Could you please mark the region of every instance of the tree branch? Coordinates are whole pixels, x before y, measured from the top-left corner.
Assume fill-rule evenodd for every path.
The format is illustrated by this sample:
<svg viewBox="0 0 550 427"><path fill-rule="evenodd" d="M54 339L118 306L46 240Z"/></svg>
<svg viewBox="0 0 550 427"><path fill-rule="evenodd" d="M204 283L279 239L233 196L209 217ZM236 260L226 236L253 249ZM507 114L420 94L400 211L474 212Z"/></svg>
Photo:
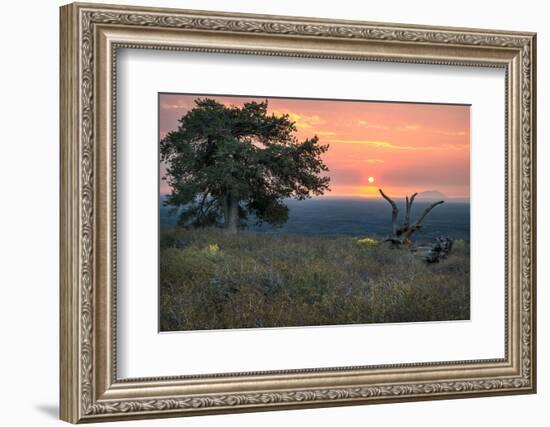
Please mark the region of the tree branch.
<svg viewBox="0 0 550 427"><path fill-rule="evenodd" d="M407 198L406 196L406 210L405 223L405 227L407 227L408 228L410 224L410 216L413 202L416 197L418 193L414 193L409 200L408 196Z"/></svg>
<svg viewBox="0 0 550 427"><path fill-rule="evenodd" d="M385 194L382 190L383 189L379 189L379 191L383 198L387 200L390 204L392 208L392 225L393 235L397 234L398 225L397 227L397 219L399 210L398 210L397 206L394 201Z"/></svg>
<svg viewBox="0 0 550 427"><path fill-rule="evenodd" d="M432 209L439 205L444 203L444 201L439 201L435 203L434 203L427 208L426 208L422 214L416 222L413 227L414 228L418 228L423 220L429 213Z"/></svg>
<svg viewBox="0 0 550 427"><path fill-rule="evenodd" d="M405 216L404 227L408 227L410 223L410 208L409 199L407 195L406 198L406 212Z"/></svg>
<svg viewBox="0 0 550 427"><path fill-rule="evenodd" d="M424 211L415 223L414 225L408 228L404 236L405 240L409 241L412 234L416 232L420 227L421 229L421 223L424 219L430 212L433 209L437 206L444 203L444 201L439 201L435 203L434 203L424 210Z"/></svg>

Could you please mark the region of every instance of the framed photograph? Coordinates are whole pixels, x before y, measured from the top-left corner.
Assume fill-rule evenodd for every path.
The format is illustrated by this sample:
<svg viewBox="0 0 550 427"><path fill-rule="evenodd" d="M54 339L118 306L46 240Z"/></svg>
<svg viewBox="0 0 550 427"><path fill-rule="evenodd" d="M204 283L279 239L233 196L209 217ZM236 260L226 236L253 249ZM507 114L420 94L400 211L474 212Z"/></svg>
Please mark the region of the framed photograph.
<svg viewBox="0 0 550 427"><path fill-rule="evenodd" d="M75 3L61 7L61 314L61 418L72 423L221 413L529 393L536 392L536 331L535 34L528 33Z"/></svg>

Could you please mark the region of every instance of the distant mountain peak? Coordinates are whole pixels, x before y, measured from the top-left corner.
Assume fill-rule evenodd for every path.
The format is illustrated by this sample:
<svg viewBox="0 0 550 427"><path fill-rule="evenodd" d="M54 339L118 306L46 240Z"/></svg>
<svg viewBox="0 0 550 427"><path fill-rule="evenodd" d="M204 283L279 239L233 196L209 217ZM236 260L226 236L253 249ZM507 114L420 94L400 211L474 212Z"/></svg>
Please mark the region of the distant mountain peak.
<svg viewBox="0 0 550 427"><path fill-rule="evenodd" d="M419 192L417 196L417 200L431 201L448 200L448 197L441 192L437 190L427 190L425 191Z"/></svg>

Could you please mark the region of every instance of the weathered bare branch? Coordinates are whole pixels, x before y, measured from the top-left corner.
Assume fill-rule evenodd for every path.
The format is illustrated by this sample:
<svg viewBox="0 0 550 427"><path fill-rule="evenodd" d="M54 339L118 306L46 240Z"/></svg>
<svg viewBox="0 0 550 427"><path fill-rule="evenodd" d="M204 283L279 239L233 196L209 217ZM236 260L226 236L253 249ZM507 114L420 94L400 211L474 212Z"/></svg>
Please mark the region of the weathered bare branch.
<svg viewBox="0 0 550 427"><path fill-rule="evenodd" d="M383 198L389 202L392 208L392 229L393 235L397 234L398 227L397 223L398 213L399 211L395 202L382 191L382 189L378 189Z"/></svg>
<svg viewBox="0 0 550 427"><path fill-rule="evenodd" d="M430 243L426 243L422 245L415 246L410 248L411 252L425 261L429 263L439 262L441 260L447 258L451 251L453 245L453 241L446 237L440 236Z"/></svg>
<svg viewBox="0 0 550 427"><path fill-rule="evenodd" d="M396 203L384 193L382 189L378 189L383 198L387 200L392 207L392 235L387 237L386 241L390 241L397 245L405 245L409 246L411 243L411 237L417 230L421 228L421 223L430 212L437 206L445 202L443 201L439 201L428 206L413 225L410 224L411 212L413 203L418 193L413 193L410 197L406 196L405 201L405 218L403 224L399 225L397 224L398 210Z"/></svg>
<svg viewBox="0 0 550 427"><path fill-rule="evenodd" d="M444 201L440 201L433 203L424 210L413 225L410 224L412 205L418 193L414 193L410 196L405 196L405 216L403 224L397 226L398 209L396 203L379 188L380 195L389 202L392 207L392 234L386 237L383 241L392 243L392 247L401 248L408 248L410 252L429 263L438 262L448 256L452 246L452 240L443 236L439 237L433 242L414 246L411 239L413 234L422 227L421 223L432 210L437 206L444 203Z"/></svg>
<svg viewBox="0 0 550 427"><path fill-rule="evenodd" d="M406 210L404 226L408 226L409 225L410 213L409 197L407 195L405 199L406 206Z"/></svg>
<svg viewBox="0 0 550 427"><path fill-rule="evenodd" d="M434 203L424 210L424 211L415 223L414 225L407 227L406 231L403 234L404 241L409 242L410 244L410 239L413 234L419 229L421 228L421 223L431 210L437 206L444 203L444 201L439 201L435 203Z"/></svg>
<svg viewBox="0 0 550 427"><path fill-rule="evenodd" d="M405 221L404 223L405 227L409 227L410 223L410 216L413 202L416 197L418 193L414 193L409 200L408 195L406 198L406 212Z"/></svg>
<svg viewBox="0 0 550 427"><path fill-rule="evenodd" d="M434 203L427 208L426 208L422 214L416 222L413 227L414 227L418 228L423 220L429 213L432 209L439 205L444 203L444 201L442 200L435 203Z"/></svg>

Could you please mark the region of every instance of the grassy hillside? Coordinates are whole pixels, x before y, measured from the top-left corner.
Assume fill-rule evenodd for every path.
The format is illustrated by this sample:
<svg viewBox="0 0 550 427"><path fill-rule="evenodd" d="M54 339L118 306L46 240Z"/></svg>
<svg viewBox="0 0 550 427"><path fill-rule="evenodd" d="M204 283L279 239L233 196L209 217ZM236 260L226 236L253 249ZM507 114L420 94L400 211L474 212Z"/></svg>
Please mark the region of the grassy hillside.
<svg viewBox="0 0 550 427"><path fill-rule="evenodd" d="M217 229L166 229L161 231L160 276L161 331L204 329L271 327L469 319L469 244L463 241L456 242L450 257L442 263L428 265L404 252L379 245L375 240L347 237L322 237L286 234L266 234L243 232L236 236L229 236Z"/></svg>

